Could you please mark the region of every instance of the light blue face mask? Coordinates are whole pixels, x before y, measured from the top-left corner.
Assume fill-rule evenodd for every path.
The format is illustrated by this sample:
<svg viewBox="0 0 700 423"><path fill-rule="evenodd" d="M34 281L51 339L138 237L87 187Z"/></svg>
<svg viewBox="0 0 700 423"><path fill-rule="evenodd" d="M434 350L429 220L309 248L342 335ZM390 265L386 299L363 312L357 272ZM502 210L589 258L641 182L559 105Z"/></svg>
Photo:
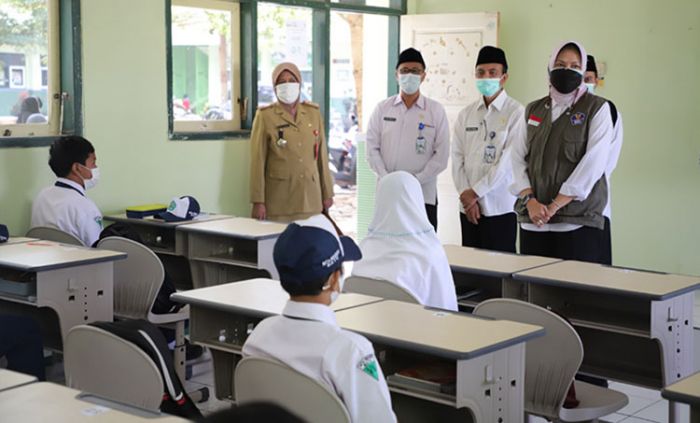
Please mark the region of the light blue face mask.
<svg viewBox="0 0 700 423"><path fill-rule="evenodd" d="M490 97L496 94L500 89L500 78L487 78L483 79L476 79L476 86L478 90L482 95L486 97Z"/></svg>
<svg viewBox="0 0 700 423"><path fill-rule="evenodd" d="M399 85L401 90L406 94L410 95L415 94L418 90L421 83L421 76L412 74L399 74Z"/></svg>
<svg viewBox="0 0 700 423"><path fill-rule="evenodd" d="M585 84L587 88L589 93L594 94L595 92L596 84L594 83L587 83Z"/></svg>

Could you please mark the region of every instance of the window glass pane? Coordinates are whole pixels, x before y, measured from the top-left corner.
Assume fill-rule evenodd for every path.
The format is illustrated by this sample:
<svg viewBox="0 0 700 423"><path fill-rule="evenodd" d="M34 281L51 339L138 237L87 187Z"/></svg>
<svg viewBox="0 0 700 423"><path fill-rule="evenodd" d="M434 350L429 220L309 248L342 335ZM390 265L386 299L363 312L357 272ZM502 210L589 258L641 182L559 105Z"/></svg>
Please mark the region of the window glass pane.
<svg viewBox="0 0 700 423"><path fill-rule="evenodd" d="M380 15L351 13L336 11L331 13L330 50L331 57L330 76L330 98L329 133L328 141L331 166L336 185L342 189L336 191L336 206L329 210L345 234L357 235L357 200L355 188L357 180L357 137L364 133L371 114L378 102L387 97L387 75L389 40L389 17Z"/></svg>
<svg viewBox="0 0 700 423"><path fill-rule="evenodd" d="M34 124L47 123L49 110L48 91L48 47L49 5L47 0L0 0L0 124L27 123Z"/></svg>
<svg viewBox="0 0 700 423"><path fill-rule="evenodd" d="M331 3L337 3L356 6L366 6L381 7L399 9L401 8L401 0L332 0Z"/></svg>
<svg viewBox="0 0 700 423"><path fill-rule="evenodd" d="M267 3L258 3L258 106L267 104L276 101L271 80L272 69L281 62L293 62L300 68L302 78L301 100L312 100L312 10L308 8L290 7Z"/></svg>
<svg viewBox="0 0 700 423"><path fill-rule="evenodd" d="M236 93L232 93L231 52L231 11L180 6L172 6L172 72L173 116L176 121L218 120L231 120L233 117L231 100Z"/></svg>

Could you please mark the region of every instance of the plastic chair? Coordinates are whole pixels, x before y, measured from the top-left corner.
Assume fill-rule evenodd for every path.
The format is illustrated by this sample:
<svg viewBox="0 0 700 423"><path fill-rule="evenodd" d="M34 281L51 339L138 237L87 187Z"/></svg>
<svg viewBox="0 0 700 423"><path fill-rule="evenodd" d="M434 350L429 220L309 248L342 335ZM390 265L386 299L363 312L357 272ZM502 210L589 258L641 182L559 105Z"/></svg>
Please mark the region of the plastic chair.
<svg viewBox="0 0 700 423"><path fill-rule="evenodd" d="M161 261L149 248L135 241L121 237L108 237L99 241L97 248L128 253L128 259L114 262L114 285L113 290L115 318L124 319L144 319L156 325L166 327L175 330L175 367L180 378L184 383L185 377L185 342L184 325L189 316L189 307L182 308L177 313L159 314L153 314L151 310L164 279L164 269Z"/></svg>
<svg viewBox="0 0 700 423"><path fill-rule="evenodd" d="M275 360L259 357L246 357L241 360L236 368L234 378L234 390L237 403L242 404L259 401L266 401L274 403L283 407L310 423L324 423L328 422L341 423L350 423L350 417L344 405L337 395L315 380Z"/></svg>
<svg viewBox="0 0 700 423"><path fill-rule="evenodd" d="M159 411L164 389L161 374L152 359L136 345L111 333L99 328L87 325L80 325L72 328L68 333L64 342L64 363L67 386L94 394L105 398L154 411Z"/></svg>
<svg viewBox="0 0 700 423"><path fill-rule="evenodd" d="M543 417L551 421L562 422L596 421L601 417L611 414L627 405L629 399L624 393L575 380L576 397L581 402L577 408L567 409L562 408L568 390L583 360L583 347L580 338L572 326L561 317L539 306L512 299L493 299L479 303L472 313L476 315L537 325L545 328L545 336L527 342L526 349L525 386L525 411L530 414Z"/></svg>
<svg viewBox="0 0 700 423"><path fill-rule="evenodd" d="M411 292L404 288L388 281L356 276L351 276L346 279L343 291L368 295L394 300L411 303L420 304L420 302Z"/></svg>
<svg viewBox="0 0 700 423"><path fill-rule="evenodd" d="M26 236L32 238L57 242L65 244L85 246L82 241L73 235L56 228L40 226L31 228L27 231Z"/></svg>

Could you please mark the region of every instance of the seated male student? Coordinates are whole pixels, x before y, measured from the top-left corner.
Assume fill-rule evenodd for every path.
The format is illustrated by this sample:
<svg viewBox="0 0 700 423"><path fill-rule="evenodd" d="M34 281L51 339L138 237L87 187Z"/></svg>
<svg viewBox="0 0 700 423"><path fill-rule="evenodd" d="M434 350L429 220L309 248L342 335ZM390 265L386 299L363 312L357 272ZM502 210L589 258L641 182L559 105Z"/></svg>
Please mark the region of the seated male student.
<svg viewBox="0 0 700 423"><path fill-rule="evenodd" d="M341 292L343 283L343 262L361 259L360 249L350 238L337 235L330 221L324 215L315 215L308 219L291 223L279 237L273 249L273 259L280 276L282 287L291 295L281 315L265 319L257 326L244 345L242 352L244 356L265 357L275 359L320 382L337 395L344 404L353 422L395 422L388 388L370 342L362 336L339 328L333 311L329 306Z"/></svg>
<svg viewBox="0 0 700 423"><path fill-rule="evenodd" d="M55 141L50 148L49 166L58 178L53 185L43 189L35 198L32 209L31 227L46 226L57 228L78 238L87 246L91 246L98 240L102 227L102 216L100 211L93 201L87 197L86 191L96 186L99 179L99 170L96 164L96 157L94 148L90 142L81 136L64 136Z"/></svg>

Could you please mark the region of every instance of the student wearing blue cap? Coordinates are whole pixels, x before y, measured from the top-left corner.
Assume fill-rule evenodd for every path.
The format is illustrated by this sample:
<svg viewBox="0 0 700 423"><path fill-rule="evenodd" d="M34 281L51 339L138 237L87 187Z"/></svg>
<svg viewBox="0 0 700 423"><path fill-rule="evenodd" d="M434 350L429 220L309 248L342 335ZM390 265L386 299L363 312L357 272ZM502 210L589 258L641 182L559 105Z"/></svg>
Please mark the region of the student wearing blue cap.
<svg viewBox="0 0 700 423"><path fill-rule="evenodd" d="M316 215L305 220L291 223L279 237L274 247L273 257L283 288L291 295L281 315L268 318L259 324L244 344L242 352L244 356L255 356L275 359L320 382L337 395L344 404L353 422L395 422L388 388L371 343L363 336L341 329L337 324L334 313L329 306L341 292L344 279L342 265L344 261L355 261L361 258L361 251L351 238L338 236L330 221L324 215Z"/></svg>

